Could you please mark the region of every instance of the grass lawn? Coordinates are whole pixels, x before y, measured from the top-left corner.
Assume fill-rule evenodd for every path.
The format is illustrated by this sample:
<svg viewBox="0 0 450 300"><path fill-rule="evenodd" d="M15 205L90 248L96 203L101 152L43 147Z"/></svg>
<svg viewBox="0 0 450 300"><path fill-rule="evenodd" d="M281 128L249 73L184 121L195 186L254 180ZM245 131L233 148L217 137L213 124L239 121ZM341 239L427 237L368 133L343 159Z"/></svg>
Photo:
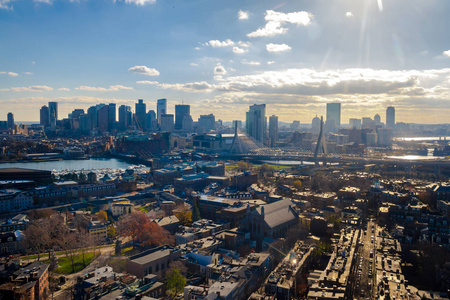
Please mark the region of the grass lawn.
<svg viewBox="0 0 450 300"><path fill-rule="evenodd" d="M139 208L139 212L140 211L144 213L148 213L150 210L149 206L142 206Z"/></svg>
<svg viewBox="0 0 450 300"><path fill-rule="evenodd" d="M34 255L21 256L21 259L24 260L35 260L39 257L38 256L37 254L32 254ZM48 258L49 255L48 252L44 252L46 253L41 253L40 258L41 260L44 259ZM109 244L105 245L101 245L100 248L103 248L115 246L115 244ZM57 256L63 255L66 254L62 251L57 251L59 252L55 252L56 257ZM81 252L81 250L77 250L76 252Z"/></svg>
<svg viewBox="0 0 450 300"><path fill-rule="evenodd" d="M58 263L59 267L54 270L54 272L61 274L67 275L73 273L72 271L72 267L71 262L68 258L64 257L58 259ZM75 273L84 269L82 255L78 253L75 257L74 264ZM98 256L98 253L96 253L96 256L91 252L85 254L85 263L87 267L90 264L94 258Z"/></svg>

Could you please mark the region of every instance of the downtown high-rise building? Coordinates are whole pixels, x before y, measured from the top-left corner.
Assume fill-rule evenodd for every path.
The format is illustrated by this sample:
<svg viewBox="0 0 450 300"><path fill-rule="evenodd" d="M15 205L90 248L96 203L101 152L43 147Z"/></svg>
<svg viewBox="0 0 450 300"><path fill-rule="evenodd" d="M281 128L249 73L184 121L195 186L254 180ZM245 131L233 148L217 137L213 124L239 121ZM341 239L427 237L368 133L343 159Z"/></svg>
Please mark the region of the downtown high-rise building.
<svg viewBox="0 0 450 300"><path fill-rule="evenodd" d="M208 114L210 115L200 115L199 119L198 120L198 126L200 130L208 131L216 129L215 128L215 116L212 114Z"/></svg>
<svg viewBox="0 0 450 300"><path fill-rule="evenodd" d="M175 105L175 124L174 129L177 130L182 130L183 128L183 120L185 117L186 116L190 116L190 105L178 104L180 105Z"/></svg>
<svg viewBox="0 0 450 300"><path fill-rule="evenodd" d="M14 117L13 113L9 112L7 115L7 128L10 129L14 129L15 125L14 127L15 122L14 121Z"/></svg>
<svg viewBox="0 0 450 300"><path fill-rule="evenodd" d="M132 115L131 108L130 106L122 105L120 105L118 110L119 114L119 129L123 131L128 129L131 126L132 122Z"/></svg>
<svg viewBox="0 0 450 300"><path fill-rule="evenodd" d="M391 106L388 106L386 110L386 128L394 129L395 125L395 108Z"/></svg>
<svg viewBox="0 0 450 300"><path fill-rule="evenodd" d="M163 132L173 132L174 128L174 115L172 114L162 114L160 118L160 131Z"/></svg>
<svg viewBox="0 0 450 300"><path fill-rule="evenodd" d="M116 118L116 105L115 103L112 103L108 104L109 109L108 124L108 130L110 131L115 128Z"/></svg>
<svg viewBox="0 0 450 300"><path fill-rule="evenodd" d="M156 114L154 110L149 110L146 115L146 130L152 132L156 131L157 127L157 123Z"/></svg>
<svg viewBox="0 0 450 300"><path fill-rule="evenodd" d="M274 147L276 142L278 141L278 116L273 115L269 117L269 131L270 147Z"/></svg>
<svg viewBox="0 0 450 300"><path fill-rule="evenodd" d="M247 134L263 144L265 143L266 133L267 120L265 112L266 108L266 104L260 104L258 105L256 104L249 107L249 111L246 114L246 130Z"/></svg>
<svg viewBox="0 0 450 300"><path fill-rule="evenodd" d="M157 116L157 121L159 125L161 122L161 115L167 114L167 100L165 99L158 99L157 102L157 112L156 110Z"/></svg>
<svg viewBox="0 0 450 300"><path fill-rule="evenodd" d="M45 105L41 107L40 112L40 125L44 126L44 128L46 128L50 126L50 115L48 106Z"/></svg>
<svg viewBox="0 0 450 300"><path fill-rule="evenodd" d="M341 104L339 103L327 103L326 110L326 126L325 126L328 132L338 132L336 131L340 128L341 122Z"/></svg>
<svg viewBox="0 0 450 300"><path fill-rule="evenodd" d="M55 130L56 128L56 123L58 119L58 103L56 102L50 102L48 103L49 111L49 116L50 124L49 124L52 130Z"/></svg>
<svg viewBox="0 0 450 300"><path fill-rule="evenodd" d="M136 127L139 129L137 130L145 131L146 127L146 105L143 101L143 99L139 99L138 101L139 102L135 104L135 117Z"/></svg>

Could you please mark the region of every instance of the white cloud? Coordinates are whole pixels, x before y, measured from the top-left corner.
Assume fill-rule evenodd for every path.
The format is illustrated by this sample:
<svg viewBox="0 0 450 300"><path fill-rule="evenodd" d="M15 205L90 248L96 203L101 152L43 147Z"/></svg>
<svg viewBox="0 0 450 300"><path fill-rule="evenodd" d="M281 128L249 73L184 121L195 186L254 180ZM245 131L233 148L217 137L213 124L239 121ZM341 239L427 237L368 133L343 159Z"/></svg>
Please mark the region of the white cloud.
<svg viewBox="0 0 450 300"><path fill-rule="evenodd" d="M288 13L277 12L272 10L267 10L266 12L265 19L267 22L264 27L260 28L253 32L246 35L249 37L266 37L273 36L286 33L289 30L281 25L288 24L292 24L306 26L310 25L313 16L310 12L303 11Z"/></svg>
<svg viewBox="0 0 450 300"><path fill-rule="evenodd" d="M242 54L248 52L248 49L244 49L237 47L233 47L233 52L237 54Z"/></svg>
<svg viewBox="0 0 450 300"><path fill-rule="evenodd" d="M278 44L268 43L270 44L266 44L266 50L269 52L282 52L291 50L291 47L289 45L285 44Z"/></svg>
<svg viewBox="0 0 450 300"><path fill-rule="evenodd" d="M195 63L191 62L193 63L190 63L190 66L194 66L195 67L199 66L199 64Z"/></svg>
<svg viewBox="0 0 450 300"><path fill-rule="evenodd" d="M101 87L85 86L76 87L75 89L77 90L88 91L99 91L101 92L106 91L110 91L129 90L134 90L132 89L134 88L121 85L113 85L115 86L111 86L108 88Z"/></svg>
<svg viewBox="0 0 450 300"><path fill-rule="evenodd" d="M200 47L196 46L198 47L193 48L198 51L199 49L200 51Z"/></svg>
<svg viewBox="0 0 450 300"><path fill-rule="evenodd" d="M9 4L14 1L16 0L0 0L0 9L11 10L13 10L13 6Z"/></svg>
<svg viewBox="0 0 450 300"><path fill-rule="evenodd" d="M243 59L242 64L257 66L261 65L260 64L260 62L256 61L250 61L244 60Z"/></svg>
<svg viewBox="0 0 450 300"><path fill-rule="evenodd" d="M26 75L33 75L33 73L31 72L22 72Z"/></svg>
<svg viewBox="0 0 450 300"><path fill-rule="evenodd" d="M353 13L349 11L345 13L345 16L349 18L353 17Z"/></svg>
<svg viewBox="0 0 450 300"><path fill-rule="evenodd" d="M152 4L156 3L156 0L125 0L125 3L128 4L134 4L140 6L146 5L147 4Z"/></svg>
<svg viewBox="0 0 450 300"><path fill-rule="evenodd" d="M252 45L250 42L246 42L240 41L238 43L239 46L248 48L249 47Z"/></svg>
<svg viewBox="0 0 450 300"><path fill-rule="evenodd" d="M137 84L141 84L152 85L156 85L160 83L157 81L150 81L144 80L146 81L136 81Z"/></svg>
<svg viewBox="0 0 450 300"><path fill-rule="evenodd" d="M136 73L149 76L159 76L160 74L161 73L157 70L153 68L149 68L146 66L135 66L128 69L129 72Z"/></svg>
<svg viewBox="0 0 450 300"><path fill-rule="evenodd" d="M19 76L19 74L14 72L11 72L1 71L0 74L5 75L7 75L11 77L15 77Z"/></svg>
<svg viewBox="0 0 450 300"><path fill-rule="evenodd" d="M58 88L59 91L70 91L70 89L68 88Z"/></svg>
<svg viewBox="0 0 450 300"><path fill-rule="evenodd" d="M44 86L36 85L37 86L21 87L13 87L8 89L4 89L4 91L13 91L17 92L28 91L35 92L52 91L53 89L53 88L48 86Z"/></svg>
<svg viewBox="0 0 450 300"><path fill-rule="evenodd" d="M239 10L238 14L238 18L241 20L247 20L249 18L249 14L248 11L245 11Z"/></svg>
<svg viewBox="0 0 450 300"><path fill-rule="evenodd" d="M217 75L225 75L227 72L223 66L219 64L214 68L214 74Z"/></svg>
<svg viewBox="0 0 450 300"><path fill-rule="evenodd" d="M205 43L206 46L210 46L214 48L221 47L226 47L235 45L235 44L232 40L228 39L224 41L214 40L210 40L209 42Z"/></svg>
<svg viewBox="0 0 450 300"><path fill-rule="evenodd" d="M448 57L450 57L450 50L446 50L448 51L444 51L443 54L444 55Z"/></svg>
<svg viewBox="0 0 450 300"><path fill-rule="evenodd" d="M271 65L275 63L275 61L269 61L268 60L267 65Z"/></svg>
<svg viewBox="0 0 450 300"><path fill-rule="evenodd" d="M52 0L33 0L34 2L39 3L52 4Z"/></svg>
<svg viewBox="0 0 450 300"><path fill-rule="evenodd" d="M281 34L285 34L288 30L287 28L283 28L281 27L281 23L277 22L269 22L267 23L266 23L265 27L257 29L257 30L248 34L247 35L247 36L252 38L257 37L269 37Z"/></svg>

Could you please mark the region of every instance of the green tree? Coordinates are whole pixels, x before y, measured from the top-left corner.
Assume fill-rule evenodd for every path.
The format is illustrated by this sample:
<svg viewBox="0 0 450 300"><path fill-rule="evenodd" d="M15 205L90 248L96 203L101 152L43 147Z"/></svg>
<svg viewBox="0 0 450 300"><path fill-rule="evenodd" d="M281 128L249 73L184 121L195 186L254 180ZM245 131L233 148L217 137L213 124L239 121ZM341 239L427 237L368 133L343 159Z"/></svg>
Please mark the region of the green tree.
<svg viewBox="0 0 450 300"><path fill-rule="evenodd" d="M173 269L166 274L166 280L167 294L173 299L181 292L186 285L186 279L181 273L180 269Z"/></svg>

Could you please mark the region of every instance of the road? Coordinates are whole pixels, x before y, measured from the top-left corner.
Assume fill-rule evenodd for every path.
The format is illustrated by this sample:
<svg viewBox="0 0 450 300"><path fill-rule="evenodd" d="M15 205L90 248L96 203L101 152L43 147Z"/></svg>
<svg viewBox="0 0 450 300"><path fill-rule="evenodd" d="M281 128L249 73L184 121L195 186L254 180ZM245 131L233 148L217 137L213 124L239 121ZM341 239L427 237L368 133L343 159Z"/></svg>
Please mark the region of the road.
<svg viewBox="0 0 450 300"><path fill-rule="evenodd" d="M374 266L375 258L375 251L374 249L376 241L377 230L377 226L371 219L367 224L367 230L363 230L363 233L360 242L359 254L356 263L356 282L354 292L354 299L374 299L373 296L374 276L376 273L375 264Z"/></svg>

